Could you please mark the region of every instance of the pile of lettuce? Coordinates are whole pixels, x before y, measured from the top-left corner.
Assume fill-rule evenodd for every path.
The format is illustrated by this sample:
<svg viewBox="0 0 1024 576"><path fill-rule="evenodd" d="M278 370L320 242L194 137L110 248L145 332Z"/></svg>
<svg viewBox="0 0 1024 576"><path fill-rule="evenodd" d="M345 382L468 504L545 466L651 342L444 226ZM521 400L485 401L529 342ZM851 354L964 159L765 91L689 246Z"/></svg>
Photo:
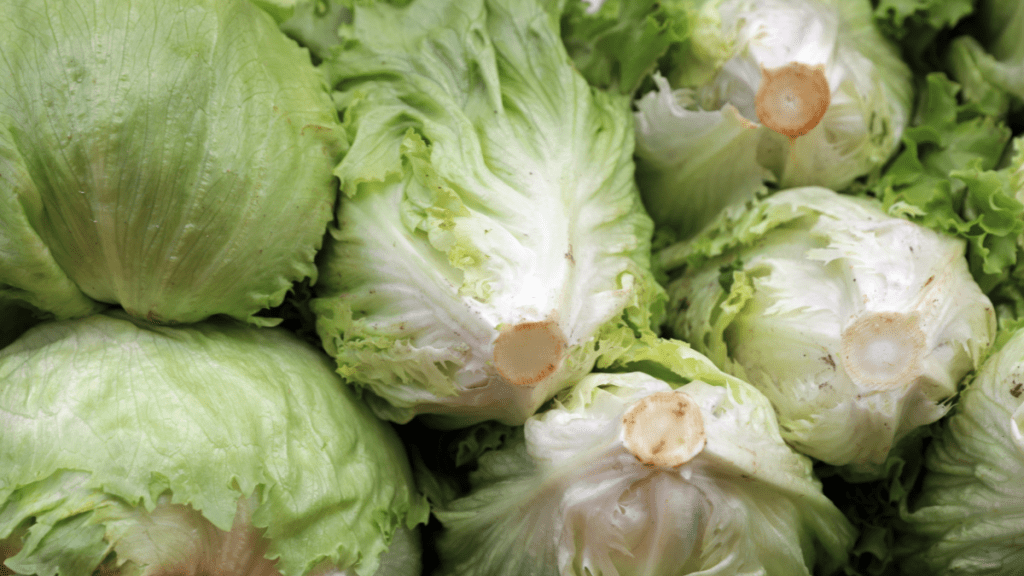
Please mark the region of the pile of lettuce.
<svg viewBox="0 0 1024 576"><path fill-rule="evenodd" d="M1024 440L1024 5L1017 0L199 0L38 2L10 0L0 8L0 111L0 575L559 576L1018 574L1024 538L1020 485Z"/></svg>

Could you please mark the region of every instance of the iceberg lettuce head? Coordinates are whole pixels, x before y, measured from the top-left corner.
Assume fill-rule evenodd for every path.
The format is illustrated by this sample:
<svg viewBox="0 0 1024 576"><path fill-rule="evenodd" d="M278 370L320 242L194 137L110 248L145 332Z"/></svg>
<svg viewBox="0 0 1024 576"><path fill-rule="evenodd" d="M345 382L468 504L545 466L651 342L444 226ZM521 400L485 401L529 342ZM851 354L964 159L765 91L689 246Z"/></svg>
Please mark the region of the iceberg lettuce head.
<svg viewBox="0 0 1024 576"><path fill-rule="evenodd" d="M337 194L331 171L345 143L327 88L305 52L278 30L272 19L246 1L197 0L132 3L115 0L45 3L16 0L0 3L0 111L0 298L16 299L60 319L85 316L113 303L133 315L161 323L195 322L218 313L266 325L273 320L253 316L261 310L279 304L294 281L317 275L313 258L321 243Z"/></svg>
<svg viewBox="0 0 1024 576"><path fill-rule="evenodd" d="M628 97L594 90L573 67L559 38L557 20L533 0L415 1L401 8L383 3L356 6L352 24L342 27L343 46L322 64L333 84L353 144L337 169L344 195L322 257L321 276L312 305L325 349L337 359L340 374L362 388L380 415L403 423L418 414L434 414L439 425L456 426L492 419L519 425L556 392L587 374L601 354L656 323L664 294L648 269L652 223L642 207L634 179L632 124Z"/></svg>
<svg viewBox="0 0 1024 576"><path fill-rule="evenodd" d="M782 441L770 402L754 388L717 370L708 360L679 342L659 341L645 358L627 356L619 360L660 367L672 383L642 372L592 373L559 399L553 408L534 416L508 436L500 448L483 453L470 477L470 493L436 505L435 514L444 526L439 545L442 575L510 576L528 574L540 576L667 576L700 574L788 576L831 573L844 563L855 533L840 511L823 495L808 460Z"/></svg>
<svg viewBox="0 0 1024 576"><path fill-rule="evenodd" d="M968 271L964 241L885 213L876 201L841 195L821 187L785 190L757 202L732 208L700 235L665 249L659 254L672 279L668 287L670 298L669 326L674 335L686 340L725 370L750 382L768 396L778 413L783 437L801 452L860 476L878 475L892 447L911 430L942 418L963 377L977 368L993 340L996 327L994 308Z"/></svg>
<svg viewBox="0 0 1024 576"><path fill-rule="evenodd" d="M908 514L904 514L906 546L911 552L904 559L905 573L946 575L959 574L997 575L1015 573L1024 563L1024 486L1019 480L1024 474L1024 332L1018 330L986 362L963 392L953 412L929 447L920 491L911 500Z"/></svg>
<svg viewBox="0 0 1024 576"><path fill-rule="evenodd" d="M878 169L897 148L912 105L911 74L894 47L875 29L868 0L712 0L695 3L694 25L685 50L672 56L677 63L655 75L656 88L636 101L638 174L645 203L657 223L670 225L683 237L691 236L708 224L723 207L751 198L767 182L782 188L813 185L840 190L857 178Z"/></svg>
<svg viewBox="0 0 1024 576"><path fill-rule="evenodd" d="M180 328L155 326L120 313L39 324L0 352L0 562L18 574L80 576L94 573L132 575L208 573L224 576L372 575L391 553L405 556L403 569L378 574L416 575L418 556L407 554L416 537L405 533L427 519L426 502L415 491L405 453L393 430L369 411L337 377L329 357L284 331L213 321Z"/></svg>

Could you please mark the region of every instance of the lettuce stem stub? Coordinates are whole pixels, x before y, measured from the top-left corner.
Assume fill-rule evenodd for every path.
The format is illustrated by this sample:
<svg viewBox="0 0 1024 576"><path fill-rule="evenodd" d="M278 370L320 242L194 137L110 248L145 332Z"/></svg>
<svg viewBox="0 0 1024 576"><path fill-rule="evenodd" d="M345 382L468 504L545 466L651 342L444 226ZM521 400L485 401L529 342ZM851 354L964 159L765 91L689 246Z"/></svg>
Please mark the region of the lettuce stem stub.
<svg viewBox="0 0 1024 576"><path fill-rule="evenodd" d="M831 90L822 65L811 66L798 62L793 62L787 65L774 69L762 68L762 80L755 97L755 111L760 122L772 130L793 139L802 136L818 125L828 109L831 101Z"/></svg>
<svg viewBox="0 0 1024 576"><path fill-rule="evenodd" d="M631 406L625 413L622 420L624 446L644 465L670 468L679 466L689 461L702 451L707 441L702 417L699 407L688 394L677 391L662 391L645 397Z"/></svg>
<svg viewBox="0 0 1024 576"><path fill-rule="evenodd" d="M841 338L843 363L849 374L859 382L878 390L897 388L915 380L922 371L921 360L926 341L917 316L893 312L879 312L862 316L843 330Z"/></svg>
<svg viewBox="0 0 1024 576"><path fill-rule="evenodd" d="M531 388L555 371L561 364L566 347L565 335L554 320L519 323L501 331L494 345L493 359L495 368L502 377L514 386Z"/></svg>

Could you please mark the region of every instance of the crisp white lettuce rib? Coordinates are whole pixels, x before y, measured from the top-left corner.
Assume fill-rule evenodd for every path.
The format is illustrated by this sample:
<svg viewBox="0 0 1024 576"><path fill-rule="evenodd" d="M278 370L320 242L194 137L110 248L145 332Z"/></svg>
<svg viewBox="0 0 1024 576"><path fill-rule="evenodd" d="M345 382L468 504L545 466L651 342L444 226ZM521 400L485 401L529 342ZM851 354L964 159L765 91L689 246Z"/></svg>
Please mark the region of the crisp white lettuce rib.
<svg viewBox="0 0 1024 576"><path fill-rule="evenodd" d="M656 222L674 227L684 238L700 231L726 205L752 197L766 182L786 187L813 185L842 190L858 177L880 167L897 146L911 106L910 72L895 50L874 28L868 1L791 0L718 0L701 3L689 52L678 69L662 71L669 81L658 81L656 90L641 97L637 104L637 152L644 198ZM760 120L755 102L768 72L795 63L810 69L819 67L829 90L828 106L817 125L802 135L792 138L772 130ZM700 127L717 117L720 125L735 125L734 116L739 116L745 129L709 131Z"/></svg>
<svg viewBox="0 0 1024 576"><path fill-rule="evenodd" d="M951 416L928 449L921 490L910 502L909 512L902 517L908 530L905 549L914 551L903 560L906 572L942 575L976 574L981 575L1013 574L1024 564L1024 549L1020 546L1024 527L1024 491L1020 479L1024 474L1024 352L1024 332L1017 331L1001 349L990 357L962 394Z"/></svg>
<svg viewBox="0 0 1024 576"><path fill-rule="evenodd" d="M102 563L116 562L123 574L166 574L178 568L184 573L303 575L322 569L349 570L361 576L373 575L396 530L426 521L426 503L415 491L403 448L389 426L375 417L339 380L329 358L283 330L250 328L231 321L165 329L113 313L79 320L38 324L0 352L0 477L0 538L22 533L16 554L5 561L17 574L90 574Z"/></svg>
<svg viewBox="0 0 1024 576"><path fill-rule="evenodd" d="M524 0L481 0L472 2L414 2L404 9L385 5L356 7L353 24L342 29L349 45L325 63L352 134L353 146L336 170L346 194L322 260L323 276L312 304L325 348L337 359L341 375L372 393L368 396L380 415L403 423L419 413L437 414L445 426L493 419L521 424L540 404L589 370L612 335L650 328L649 310L661 293L649 272L650 219L643 211L633 179L631 119L627 99L592 90L572 66L558 37L557 22L535 2ZM531 324L548 326L551 360L520 379L510 374L496 344L501 336ZM510 357L529 365L532 352L513 345Z"/></svg>
<svg viewBox="0 0 1024 576"><path fill-rule="evenodd" d="M552 409L535 416L499 450L484 454L471 478L472 492L434 509L445 528L439 543L442 561L439 574L476 575L550 574L584 576L706 574L810 574L814 567L827 574L843 562L854 532L839 510L821 493L808 459L794 452L780 437L770 403L752 387L718 373L719 386L695 380L675 390L689 397L702 418L706 444L692 459L678 466L643 464L625 441L624 417L632 407L657 394L672 394L673 386L642 373L590 374ZM668 362L676 367L700 357L677 345L678 358Z"/></svg>
<svg viewBox="0 0 1024 576"><path fill-rule="evenodd" d="M995 335L994 311L967 270L963 242L901 219L888 216L873 202L839 195L823 188L799 188L778 193L743 209L736 208L690 242L667 248L661 255L667 268L676 269L669 287L672 330L727 371L748 380L769 397L778 413L783 436L800 451L826 462L868 474L884 461L892 447L912 429L939 419L945 413L961 379L976 368Z"/></svg>

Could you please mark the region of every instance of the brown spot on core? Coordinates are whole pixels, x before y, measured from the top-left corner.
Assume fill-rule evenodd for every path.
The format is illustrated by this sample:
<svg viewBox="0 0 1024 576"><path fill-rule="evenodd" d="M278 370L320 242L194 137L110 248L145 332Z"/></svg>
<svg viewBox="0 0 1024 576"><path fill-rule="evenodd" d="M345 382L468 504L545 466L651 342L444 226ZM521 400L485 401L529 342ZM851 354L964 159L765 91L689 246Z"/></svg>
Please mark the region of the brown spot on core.
<svg viewBox="0 0 1024 576"><path fill-rule="evenodd" d="M785 66L770 70L762 67L762 81L755 98L755 111L760 122L772 130L792 139L804 135L818 124L830 105L831 91L822 65L810 66L800 63L794 62Z"/></svg>
<svg viewBox="0 0 1024 576"><path fill-rule="evenodd" d="M916 316L895 312L881 312L864 315L846 327L841 334L842 361L847 373L858 383L877 390L892 389L908 385L922 373L921 361L927 341Z"/></svg>
<svg viewBox="0 0 1024 576"><path fill-rule="evenodd" d="M633 404L625 413L622 420L622 431L624 446L644 465L673 468L689 461L703 450L706 440L702 415L698 406L688 394L678 391L665 391L652 394Z"/></svg>
<svg viewBox="0 0 1024 576"><path fill-rule="evenodd" d="M515 386L532 387L555 371L561 363L566 346L565 336L554 320L517 324L501 331L494 345L493 362L496 369L503 378Z"/></svg>

